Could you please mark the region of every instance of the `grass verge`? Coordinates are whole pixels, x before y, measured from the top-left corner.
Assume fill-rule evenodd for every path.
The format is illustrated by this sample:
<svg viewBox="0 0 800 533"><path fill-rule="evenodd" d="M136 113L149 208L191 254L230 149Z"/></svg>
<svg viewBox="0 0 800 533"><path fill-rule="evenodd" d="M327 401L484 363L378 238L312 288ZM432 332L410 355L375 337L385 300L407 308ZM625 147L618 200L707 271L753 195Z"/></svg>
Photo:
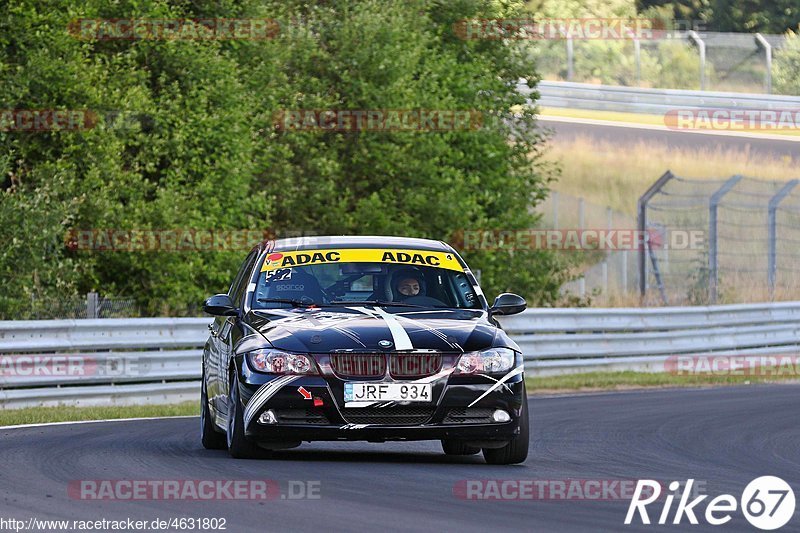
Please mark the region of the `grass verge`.
<svg viewBox="0 0 800 533"><path fill-rule="evenodd" d="M666 373L645 373L629 371L620 372L599 372L543 377L526 377L527 392L532 395L572 392L584 392L607 391L652 388L670 388L738 385L762 383L800 383L797 376L739 376L733 375L723 376L703 375L683 376Z"/></svg>
<svg viewBox="0 0 800 533"><path fill-rule="evenodd" d="M178 404L164 405L105 406L89 407L61 406L55 407L39 407L5 410L0 410L0 426L69 421L77 421L111 419L138 418L170 416L199 415L199 406L197 402L186 402Z"/></svg>

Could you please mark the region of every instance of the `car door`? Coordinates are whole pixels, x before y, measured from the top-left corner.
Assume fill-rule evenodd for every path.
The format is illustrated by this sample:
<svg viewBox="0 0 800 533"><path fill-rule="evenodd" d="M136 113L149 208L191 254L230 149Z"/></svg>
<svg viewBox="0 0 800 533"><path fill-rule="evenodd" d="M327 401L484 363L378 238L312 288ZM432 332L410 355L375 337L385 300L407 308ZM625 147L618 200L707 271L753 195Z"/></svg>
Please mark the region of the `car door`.
<svg viewBox="0 0 800 533"><path fill-rule="evenodd" d="M231 316L227 317L219 317L220 321L217 333L218 350L217 367L217 382L219 390L218 396L219 400L218 407L227 414L228 374L229 362L233 354L233 347L235 343L242 335L242 324L240 316ZM240 269L234 282L231 286L228 293L234 303L239 309L243 308L245 294L252 275L252 271L259 256L259 249L251 252L245 260Z"/></svg>
<svg viewBox="0 0 800 533"><path fill-rule="evenodd" d="M217 412L227 413L226 396L228 392L227 380L228 359L231 352L231 328L240 321L238 316L229 316L227 317L216 317L211 326L211 341L206 370L208 378L207 384L208 390L208 396L212 404L212 408ZM242 264L228 291L229 295L236 306L242 306L242 292L247 286L254 263L258 256L258 250L253 250Z"/></svg>

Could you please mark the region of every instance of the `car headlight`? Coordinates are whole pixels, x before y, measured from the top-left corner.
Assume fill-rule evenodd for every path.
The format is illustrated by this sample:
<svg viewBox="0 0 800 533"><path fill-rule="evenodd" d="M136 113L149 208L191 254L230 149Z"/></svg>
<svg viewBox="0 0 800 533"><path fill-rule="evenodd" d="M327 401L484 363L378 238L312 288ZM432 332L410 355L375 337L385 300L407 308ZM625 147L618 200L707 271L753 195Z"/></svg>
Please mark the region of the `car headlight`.
<svg viewBox="0 0 800 533"><path fill-rule="evenodd" d="M502 372L510 370L513 366L515 361L515 354L514 350L502 347L498 347L476 352L465 353L460 358L455 369L457 374L492 373Z"/></svg>
<svg viewBox="0 0 800 533"><path fill-rule="evenodd" d="M249 352L246 354L251 367L260 372L274 373L279 374L317 374L316 366L313 360L306 355L289 353L276 350L262 349Z"/></svg>

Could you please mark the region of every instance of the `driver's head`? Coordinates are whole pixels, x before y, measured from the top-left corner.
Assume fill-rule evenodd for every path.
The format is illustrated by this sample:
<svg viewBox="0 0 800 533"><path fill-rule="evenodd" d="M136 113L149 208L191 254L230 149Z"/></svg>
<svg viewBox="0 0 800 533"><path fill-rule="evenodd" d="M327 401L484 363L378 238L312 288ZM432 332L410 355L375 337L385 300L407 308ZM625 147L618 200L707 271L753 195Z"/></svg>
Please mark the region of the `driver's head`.
<svg viewBox="0 0 800 533"><path fill-rule="evenodd" d="M410 277L403 277L398 283L398 292L405 297L409 297L418 295L420 291L420 285L418 280L414 278Z"/></svg>
<svg viewBox="0 0 800 533"><path fill-rule="evenodd" d="M406 268L395 273L394 278L394 292L396 300L402 300L416 296L425 295L424 279L421 273L416 269L410 269Z"/></svg>

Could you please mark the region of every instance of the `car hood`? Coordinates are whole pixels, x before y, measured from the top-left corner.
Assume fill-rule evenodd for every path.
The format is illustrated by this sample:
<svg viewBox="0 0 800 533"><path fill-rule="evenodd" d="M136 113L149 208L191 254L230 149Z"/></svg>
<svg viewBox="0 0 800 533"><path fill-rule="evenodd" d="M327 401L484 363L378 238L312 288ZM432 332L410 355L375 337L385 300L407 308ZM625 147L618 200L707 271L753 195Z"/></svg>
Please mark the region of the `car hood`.
<svg viewBox="0 0 800 533"><path fill-rule="evenodd" d="M312 353L328 353L336 351L357 351L435 350L445 352L466 352L483 349L492 346L499 331L489 320L484 310L421 309L364 307L354 307L277 309L251 311L246 318L249 325L261 333L274 348L290 351Z"/></svg>

